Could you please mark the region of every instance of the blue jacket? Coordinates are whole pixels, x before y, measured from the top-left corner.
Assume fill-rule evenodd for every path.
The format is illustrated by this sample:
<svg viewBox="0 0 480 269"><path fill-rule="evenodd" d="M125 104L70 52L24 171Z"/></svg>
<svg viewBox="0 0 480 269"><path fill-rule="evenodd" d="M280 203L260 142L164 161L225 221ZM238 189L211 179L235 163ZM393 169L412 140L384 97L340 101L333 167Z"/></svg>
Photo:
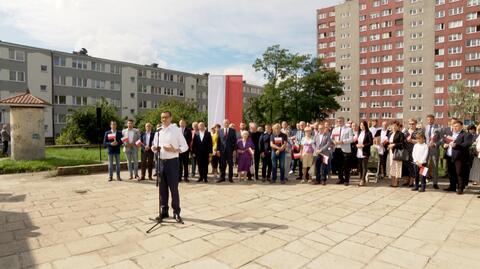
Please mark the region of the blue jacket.
<svg viewBox="0 0 480 269"><path fill-rule="evenodd" d="M121 139L122 139L122 132L117 130L116 132L116 136L115 140L119 143L115 146L113 146L110 144L114 141L109 140L108 137L109 134L112 134L112 132L113 131L109 130L105 132L103 143L106 148L108 149L108 153L109 155L116 154L120 154L120 150L121 146L123 143Z"/></svg>

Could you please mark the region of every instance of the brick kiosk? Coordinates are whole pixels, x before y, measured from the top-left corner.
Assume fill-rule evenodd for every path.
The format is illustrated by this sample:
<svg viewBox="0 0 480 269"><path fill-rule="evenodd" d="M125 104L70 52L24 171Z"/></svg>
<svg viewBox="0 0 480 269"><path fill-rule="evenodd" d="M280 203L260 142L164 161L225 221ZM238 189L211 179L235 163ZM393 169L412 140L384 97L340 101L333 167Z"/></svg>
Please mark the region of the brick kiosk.
<svg viewBox="0 0 480 269"><path fill-rule="evenodd" d="M25 93L4 99L0 101L0 105L5 105L10 107L10 119L11 141L11 160L30 160L45 159L45 131L44 108L52 104L30 94L28 88Z"/></svg>

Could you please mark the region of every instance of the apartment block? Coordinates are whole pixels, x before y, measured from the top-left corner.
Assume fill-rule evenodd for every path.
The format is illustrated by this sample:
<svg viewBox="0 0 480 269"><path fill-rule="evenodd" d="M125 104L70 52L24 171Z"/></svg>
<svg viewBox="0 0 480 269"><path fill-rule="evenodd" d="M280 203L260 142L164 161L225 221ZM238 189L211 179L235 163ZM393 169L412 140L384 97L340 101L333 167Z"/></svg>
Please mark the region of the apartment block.
<svg viewBox="0 0 480 269"><path fill-rule="evenodd" d="M182 101L195 101L200 111L207 111L208 97L208 74L195 74L161 68L157 64L145 65L92 57L82 52L69 53L32 47L0 41L0 98L6 98L17 94L29 88L32 94L50 102L53 106L44 110L45 116L45 137L53 143L53 138L59 135L66 122L67 115L73 110L86 105L93 105L103 99L116 106L122 118L134 118L137 113L147 110L157 108L162 101L172 98ZM263 87L250 84L244 82L244 101L248 97L257 96L263 94ZM9 114L8 107L0 107L0 124L9 123Z"/></svg>
<svg viewBox="0 0 480 269"><path fill-rule="evenodd" d="M325 66L336 69L341 75L341 79L344 83L344 95L337 98L342 108L331 117L343 116L356 121L365 119L398 120L402 121L412 118L423 120L427 114L434 114L441 124L446 124L448 120L448 88L457 81L462 80L480 93L480 0L347 0L338 5L317 10L317 56L324 59Z"/></svg>

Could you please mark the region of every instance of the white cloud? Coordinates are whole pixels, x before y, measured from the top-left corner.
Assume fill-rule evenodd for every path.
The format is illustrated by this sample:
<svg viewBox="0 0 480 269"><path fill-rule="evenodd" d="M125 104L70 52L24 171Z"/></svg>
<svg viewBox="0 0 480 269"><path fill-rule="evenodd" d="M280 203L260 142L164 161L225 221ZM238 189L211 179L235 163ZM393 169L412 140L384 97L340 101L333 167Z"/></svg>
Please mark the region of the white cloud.
<svg viewBox="0 0 480 269"><path fill-rule="evenodd" d="M245 0L241 1L213 0L137 0L133 1L107 0L21 0L8 1L3 0L0 6L0 12L7 15L0 23L0 27L12 27L25 33L33 39L52 48L64 50L87 48L90 54L95 56L146 64L157 62L164 67L181 52L198 53L206 53L216 48L239 53L259 55L268 46L277 43L294 51L313 53L315 49L315 9L333 4L340 0L309 1L289 0ZM234 64L230 67L222 67L223 63L217 69L241 70L251 72L242 63ZM206 67L215 63L205 63Z"/></svg>

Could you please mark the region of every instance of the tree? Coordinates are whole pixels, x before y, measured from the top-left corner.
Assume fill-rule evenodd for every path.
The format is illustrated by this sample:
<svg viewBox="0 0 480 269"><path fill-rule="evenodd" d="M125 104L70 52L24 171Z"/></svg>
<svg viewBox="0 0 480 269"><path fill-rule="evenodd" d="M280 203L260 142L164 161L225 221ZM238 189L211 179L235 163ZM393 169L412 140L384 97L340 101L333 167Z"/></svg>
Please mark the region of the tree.
<svg viewBox="0 0 480 269"><path fill-rule="evenodd" d="M66 126L62 129L61 134L56 140L56 143L61 144L85 144L83 143L95 144L100 142L100 138L103 138L103 133L110 128L110 122L113 120L117 121L118 129L123 129L123 122L118 114L117 108L108 103L103 97L101 101L95 105L92 105L70 110L71 113L67 116ZM102 110L100 130L98 129L96 119L96 108L98 105Z"/></svg>
<svg viewBox="0 0 480 269"><path fill-rule="evenodd" d="M201 121L206 122L207 118L207 113L198 111L196 102L186 101L181 101L172 98L160 103L158 108L153 110L149 110L136 115L136 126L144 132L145 124L148 122L152 123L155 127L157 123L161 123L161 113L164 111L170 111L172 114L172 122L177 123L182 119L185 119L187 122L189 124L195 121Z"/></svg>
<svg viewBox="0 0 480 269"><path fill-rule="evenodd" d="M268 84L264 85L264 93L259 97L249 100L249 105L245 114L250 118L260 123L270 123L285 120L293 123L301 120L308 121L315 119L323 119L330 113L340 108L340 105L336 102L335 97L343 94L343 85L340 79L339 73L331 69L326 69L320 60L309 55L292 54L288 50L280 48L278 44L268 48L261 58L257 59L253 66L255 70L263 72Z"/></svg>
<svg viewBox="0 0 480 269"><path fill-rule="evenodd" d="M448 101L449 113L452 117L456 117L462 120L471 119L474 123L476 119L476 114L480 113L480 95L471 87L466 86L463 80L462 81L458 81L449 87L448 92Z"/></svg>

